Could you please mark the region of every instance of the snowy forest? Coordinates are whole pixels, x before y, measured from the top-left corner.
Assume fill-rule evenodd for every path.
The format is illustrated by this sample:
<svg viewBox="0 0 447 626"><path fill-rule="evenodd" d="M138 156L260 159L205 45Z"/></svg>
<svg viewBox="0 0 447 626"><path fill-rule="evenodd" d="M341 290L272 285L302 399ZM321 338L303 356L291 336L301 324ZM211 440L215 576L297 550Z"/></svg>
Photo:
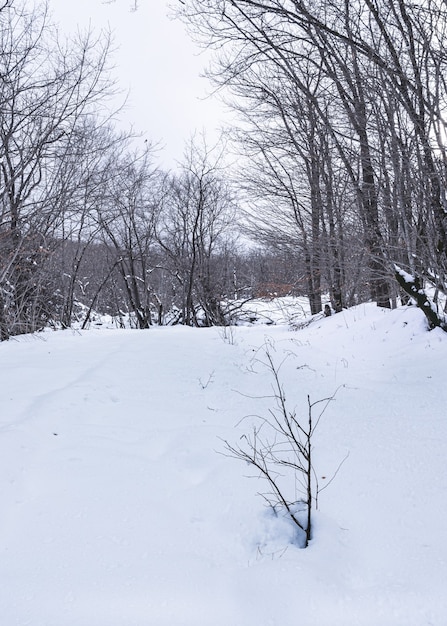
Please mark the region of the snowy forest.
<svg viewBox="0 0 447 626"><path fill-rule="evenodd" d="M78 28L68 35L53 16L50 0L0 0L0 613L2 626L389 626L445 626L447 622L447 503L445 479L447 440L445 365L447 357L447 2L435 0L170 0L174 22L207 52L206 84L225 102L231 121L217 137L210 126L186 140L182 158L169 167L163 162L161 142L126 126L112 33ZM147 19L164 42L172 42L154 15L162 0L84 0L89 18L96 3L107 15L122 2L116 16L133 15L145 37Z"/></svg>
<svg viewBox="0 0 447 626"><path fill-rule="evenodd" d="M447 11L442 1L373 0L303 3L292 0L186 0L177 6L177 17L186 23L194 39L215 51L208 76L236 114L236 123L215 146L198 134L185 147L183 162L173 171L166 171L157 164L157 147L117 128L109 103L114 87L110 36L89 32L66 39L59 33L44 2L30 7L19 0L3 0L0 6L0 82L0 339L49 327L68 328L75 322L86 325L96 312L143 329L153 324L224 325L232 321L238 302L277 295L307 296L311 313L319 313L327 303L333 313L367 300L391 308L425 283L432 288L434 324L442 320L442 296L446 290L447 251L446 152Z"/></svg>

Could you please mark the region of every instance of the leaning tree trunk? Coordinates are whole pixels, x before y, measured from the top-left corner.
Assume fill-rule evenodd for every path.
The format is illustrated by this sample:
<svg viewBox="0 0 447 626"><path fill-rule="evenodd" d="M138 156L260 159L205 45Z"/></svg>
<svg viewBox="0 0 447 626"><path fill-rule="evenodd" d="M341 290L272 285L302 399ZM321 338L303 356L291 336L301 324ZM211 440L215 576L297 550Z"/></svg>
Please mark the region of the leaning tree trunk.
<svg viewBox="0 0 447 626"><path fill-rule="evenodd" d="M419 278L411 275L404 271L399 266L395 265L395 276L402 289L415 301L417 306L421 309L427 319L430 330L438 327L447 332L447 321L444 317L439 315L423 289Z"/></svg>

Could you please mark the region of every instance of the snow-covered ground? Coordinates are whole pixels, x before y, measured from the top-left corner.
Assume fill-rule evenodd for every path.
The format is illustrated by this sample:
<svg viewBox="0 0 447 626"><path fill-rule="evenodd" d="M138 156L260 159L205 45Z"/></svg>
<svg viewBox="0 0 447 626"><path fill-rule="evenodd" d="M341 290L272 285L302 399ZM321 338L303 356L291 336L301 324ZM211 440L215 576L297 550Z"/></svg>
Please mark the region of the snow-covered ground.
<svg viewBox="0 0 447 626"><path fill-rule="evenodd" d="M147 331L118 330L58 331L23 337L0 344L0 624L6 626L439 626L447 625L447 386L445 380L447 334L439 330L426 333L423 315L413 307L388 311L364 304L292 332L284 325L226 329L154 328ZM271 372L263 365L265 344L278 364L289 406L305 416L308 393L313 401L337 393L324 415L314 438L315 470L322 487L346 458L331 484L320 495L313 539L305 551L291 543L291 528L284 519L272 517L258 493L264 487L243 464L222 454L224 440L238 444L256 416L265 416L273 405Z"/></svg>

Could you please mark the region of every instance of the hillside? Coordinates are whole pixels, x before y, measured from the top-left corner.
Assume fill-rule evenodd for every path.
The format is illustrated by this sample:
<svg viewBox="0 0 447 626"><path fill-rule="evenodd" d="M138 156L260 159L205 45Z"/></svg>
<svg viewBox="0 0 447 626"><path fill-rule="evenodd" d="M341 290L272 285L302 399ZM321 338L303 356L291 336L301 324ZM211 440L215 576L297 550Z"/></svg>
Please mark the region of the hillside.
<svg viewBox="0 0 447 626"><path fill-rule="evenodd" d="M292 332L286 325L239 327L230 330L165 327L142 331L122 330L58 331L23 337L0 344L0 498L0 616L4 626L361 626L444 626L447 622L447 491L445 480L447 433L445 366L447 359L447 334L439 330L427 332L421 312L411 307L390 311L364 304ZM305 551L293 544L293 529L284 518L273 516L257 493L264 487L247 466L224 455L223 439L236 444L273 405L271 373L265 365L266 344L277 363L289 406L306 415L308 393L313 401L335 394L314 435L314 463L320 486L335 478L320 494L312 541Z"/></svg>

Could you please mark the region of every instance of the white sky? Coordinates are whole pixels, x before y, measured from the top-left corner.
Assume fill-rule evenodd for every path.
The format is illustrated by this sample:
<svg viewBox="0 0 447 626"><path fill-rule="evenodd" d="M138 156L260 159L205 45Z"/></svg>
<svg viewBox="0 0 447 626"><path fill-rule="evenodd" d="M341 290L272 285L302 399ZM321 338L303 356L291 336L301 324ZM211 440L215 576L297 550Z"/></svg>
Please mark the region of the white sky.
<svg viewBox="0 0 447 626"><path fill-rule="evenodd" d="M116 50L113 59L116 67L115 74L124 93L131 89L126 108L121 117L136 130L144 132L147 139L155 142L160 141L164 148L160 155L165 166L170 166L182 157L185 142L195 130L200 131L205 129L212 139L217 136L217 129L222 123L224 113L216 98L207 98L211 88L207 80L199 76L206 64L206 59L197 46L191 42L183 24L168 18L168 0L138 0L138 11L131 11L135 0L116 0L112 3L101 0L49 0L52 13L64 30L91 25L94 30L110 27L113 33Z"/></svg>

